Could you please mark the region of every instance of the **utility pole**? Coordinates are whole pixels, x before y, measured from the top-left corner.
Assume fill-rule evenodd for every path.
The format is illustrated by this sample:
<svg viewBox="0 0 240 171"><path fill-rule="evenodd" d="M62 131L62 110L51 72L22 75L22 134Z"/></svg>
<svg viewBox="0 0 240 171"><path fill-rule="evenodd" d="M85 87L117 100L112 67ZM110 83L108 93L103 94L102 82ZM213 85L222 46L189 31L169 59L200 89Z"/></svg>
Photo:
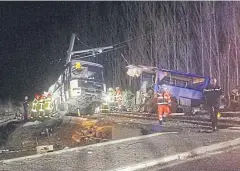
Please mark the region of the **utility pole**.
<svg viewBox="0 0 240 171"><path fill-rule="evenodd" d="M67 53L66 66L71 60L71 53L72 53L75 41L76 34L73 33L71 37L69 48L67 51Z"/></svg>
<svg viewBox="0 0 240 171"><path fill-rule="evenodd" d="M84 50L78 51L73 51L73 49L75 41L76 34L73 33L71 37L69 48L67 52L66 66L69 62L70 62L73 56L73 55L77 55L77 57L75 58L80 59L90 57L96 57L96 55L106 52L111 49L113 49L113 46L101 47Z"/></svg>

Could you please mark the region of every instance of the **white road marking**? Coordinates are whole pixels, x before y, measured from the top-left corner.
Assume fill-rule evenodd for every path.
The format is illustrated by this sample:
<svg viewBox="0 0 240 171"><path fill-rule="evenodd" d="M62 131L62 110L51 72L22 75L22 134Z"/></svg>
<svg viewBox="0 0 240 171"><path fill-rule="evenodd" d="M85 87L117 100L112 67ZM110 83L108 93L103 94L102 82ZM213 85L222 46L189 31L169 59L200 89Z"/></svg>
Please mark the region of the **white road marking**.
<svg viewBox="0 0 240 171"><path fill-rule="evenodd" d="M212 145L199 147L189 151L188 152L180 153L173 155L159 158L147 161L146 161L131 165L122 167L120 168L111 169L110 171L134 171L144 169L158 165L168 163L172 161L185 160L190 158L191 157L200 156L210 154L217 154L213 152L216 152L222 149L229 148L235 146L239 146L240 144L240 138L238 138L236 139L224 142L217 143Z"/></svg>
<svg viewBox="0 0 240 171"><path fill-rule="evenodd" d="M39 154L28 156L16 158L4 160L0 160L0 163L7 163L24 160L28 159L32 159L37 158L44 156L56 155L69 152L74 152L72 151L79 152L81 150L89 148L98 147L100 147L110 145L127 142L138 140L147 139L149 138L158 136L168 134L175 134L178 132L163 132L161 133L157 133L145 135L134 137L122 139L109 141L107 142L98 143L90 145L78 147L67 149L65 149L49 153Z"/></svg>
<svg viewBox="0 0 240 171"><path fill-rule="evenodd" d="M223 150L221 151L211 152L209 153L204 155L191 158L184 160L180 160L176 162L168 164L164 166L161 166L156 169L152 170L154 169L151 169L151 171L155 171L154 170L159 171L159 170L168 168L173 167L177 165L189 162L196 160L205 158L210 157L214 155L225 153L229 150L232 150L239 149L240 147L234 147L227 150Z"/></svg>

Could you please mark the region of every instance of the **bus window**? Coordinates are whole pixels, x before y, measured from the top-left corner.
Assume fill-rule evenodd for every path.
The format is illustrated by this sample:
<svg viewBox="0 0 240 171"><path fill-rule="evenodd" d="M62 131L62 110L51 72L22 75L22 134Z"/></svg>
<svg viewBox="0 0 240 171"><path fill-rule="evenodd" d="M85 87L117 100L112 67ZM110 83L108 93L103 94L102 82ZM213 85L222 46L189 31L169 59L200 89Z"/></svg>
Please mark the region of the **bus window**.
<svg viewBox="0 0 240 171"><path fill-rule="evenodd" d="M166 71L165 77L164 77L160 80L158 82L159 85L163 84L175 86L190 89L200 91L202 91L207 82L207 78L200 77L189 75L191 74L179 74L174 72L168 71Z"/></svg>
<svg viewBox="0 0 240 171"><path fill-rule="evenodd" d="M182 87L184 88L188 86L188 82L187 81L179 80L175 80L176 83L175 86Z"/></svg>
<svg viewBox="0 0 240 171"><path fill-rule="evenodd" d="M193 78L192 82L190 83L192 83L189 88L198 90L202 90L204 85L205 85L206 81L206 79L202 78Z"/></svg>
<svg viewBox="0 0 240 171"><path fill-rule="evenodd" d="M170 85L170 81L171 83L170 78L171 77L164 77L160 82L160 84L165 84Z"/></svg>
<svg viewBox="0 0 240 171"><path fill-rule="evenodd" d="M154 77L156 76L154 74L144 73L143 71L142 76L142 85L144 83L146 87L146 89L151 88L153 88L155 81Z"/></svg>

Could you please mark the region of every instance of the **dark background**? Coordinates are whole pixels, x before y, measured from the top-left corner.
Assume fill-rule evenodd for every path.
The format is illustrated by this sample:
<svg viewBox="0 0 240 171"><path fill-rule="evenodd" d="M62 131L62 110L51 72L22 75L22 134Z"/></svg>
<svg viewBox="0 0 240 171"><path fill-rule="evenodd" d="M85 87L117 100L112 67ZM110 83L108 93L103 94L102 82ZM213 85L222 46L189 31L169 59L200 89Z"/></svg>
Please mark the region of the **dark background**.
<svg viewBox="0 0 240 171"><path fill-rule="evenodd" d="M64 63L67 48L68 48L69 41L72 31L72 20L75 16L75 12L81 9L81 2L76 7L76 3L60 2L0 2L0 9L1 14L0 21L1 25L0 28L1 32L0 39L0 61L1 59L0 68L0 97L5 98L9 97L18 100L22 99L26 95L33 96L35 92L40 92L47 88L54 82ZM63 38L59 38L60 35ZM59 61L62 59L63 62Z"/></svg>
<svg viewBox="0 0 240 171"><path fill-rule="evenodd" d="M62 70L70 40L71 33L76 33L81 41L76 41L75 51L95 47L114 45L116 50L100 55L96 58L88 59L104 65L107 86L119 86L123 88L130 87L136 87L136 83L126 75L126 61L121 57L122 53L130 64L150 65L170 69L216 77L223 88L228 90L236 86L239 80L239 57L240 3L236 2L12 2L0 2L0 99L6 99L23 100L25 94L31 98L37 93L41 93L54 83Z"/></svg>

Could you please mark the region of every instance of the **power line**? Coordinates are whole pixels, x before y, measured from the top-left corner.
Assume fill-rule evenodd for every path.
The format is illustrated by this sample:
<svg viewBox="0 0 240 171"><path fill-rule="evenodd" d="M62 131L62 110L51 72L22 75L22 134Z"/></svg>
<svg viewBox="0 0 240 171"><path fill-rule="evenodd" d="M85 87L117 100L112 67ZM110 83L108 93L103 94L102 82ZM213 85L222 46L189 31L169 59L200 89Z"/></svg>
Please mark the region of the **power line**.
<svg viewBox="0 0 240 171"><path fill-rule="evenodd" d="M121 47L112 48L114 49L107 50L98 54L93 55L93 54L85 56L80 57L76 57L78 56L76 55L75 59L79 58L80 59L91 57L105 53L113 51L119 49L126 47L124 46L119 46Z"/></svg>
<svg viewBox="0 0 240 171"><path fill-rule="evenodd" d="M87 47L94 48L86 44L81 41L80 40L80 39L77 34L75 34L78 41L82 44Z"/></svg>
<svg viewBox="0 0 240 171"><path fill-rule="evenodd" d="M124 41L117 43L111 46L115 46L120 45L124 43L132 41L138 39L142 38L147 35L152 34L156 31L153 31L145 34L141 34L143 35L130 39L128 39Z"/></svg>

